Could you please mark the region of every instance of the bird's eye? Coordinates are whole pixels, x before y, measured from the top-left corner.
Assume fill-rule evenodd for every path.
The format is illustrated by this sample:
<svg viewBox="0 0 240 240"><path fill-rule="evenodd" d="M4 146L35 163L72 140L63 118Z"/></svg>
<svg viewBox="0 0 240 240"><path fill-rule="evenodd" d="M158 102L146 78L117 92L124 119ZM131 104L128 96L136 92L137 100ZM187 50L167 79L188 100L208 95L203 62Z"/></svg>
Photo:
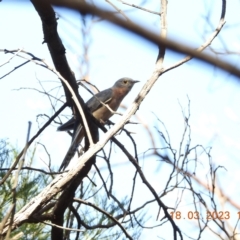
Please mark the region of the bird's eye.
<svg viewBox="0 0 240 240"><path fill-rule="evenodd" d="M125 85L126 84L129 82L126 80L123 81Z"/></svg>

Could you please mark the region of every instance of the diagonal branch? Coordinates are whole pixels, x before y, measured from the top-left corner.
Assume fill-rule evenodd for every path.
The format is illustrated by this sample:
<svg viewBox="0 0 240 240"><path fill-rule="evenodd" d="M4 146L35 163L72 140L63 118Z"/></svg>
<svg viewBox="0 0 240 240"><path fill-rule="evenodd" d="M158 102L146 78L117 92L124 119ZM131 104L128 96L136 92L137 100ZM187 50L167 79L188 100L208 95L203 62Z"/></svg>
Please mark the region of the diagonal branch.
<svg viewBox="0 0 240 240"><path fill-rule="evenodd" d="M28 149L29 147L32 143L44 130L47 126L51 124L51 123L65 108L67 106L66 103L50 118L49 119L39 130L31 139L26 145L24 148L16 158L16 159L11 167L5 175L0 182L0 186L4 183L11 173L14 170L18 163L24 152L24 149Z"/></svg>
<svg viewBox="0 0 240 240"><path fill-rule="evenodd" d="M108 132L104 134L103 138L97 143L92 145L78 160L77 164L71 169L66 173L64 173L57 177L37 196L33 199L18 212L15 216L13 224L13 228L15 228L30 218L32 214L42 207L58 193L65 189L72 180L77 177L84 167L89 161L97 152L103 148L110 138L116 134L137 110L143 100L151 89L158 78L162 73L163 69L160 69L156 66L154 71L152 75L142 88L135 100L120 119ZM67 4L73 8L71 4L75 4L77 9L81 9L81 11L87 13L89 12L94 13L99 16L101 16L116 22L129 29L133 30L139 34L143 28L131 23L126 23L122 20L116 17L111 14L104 16L105 12L96 8L92 7L82 2L72 1L57 1L67 5ZM152 39L155 43L159 45L163 44L163 47L169 47L173 49L177 49L178 45L170 45L174 42L169 41L147 31L145 31L151 35L148 35L148 40ZM186 47L183 47L184 50L178 50L179 52L183 52L187 49L188 53L193 56L203 59L209 56L196 52L196 51ZM240 75L240 71L230 65L231 69L233 69L235 73ZM220 61L216 62L214 58L214 64L220 66L224 63ZM152 191L153 195L161 202L157 195L156 197L153 188ZM137 167L138 165L135 159L133 158L136 166ZM6 232L7 225L4 229L5 233ZM137 26L137 30L133 28ZM167 212L167 208L163 210Z"/></svg>
<svg viewBox="0 0 240 240"><path fill-rule="evenodd" d="M130 236L126 230L118 220L110 214L104 210L100 208L94 204L93 204L90 202L88 202L78 198L74 198L74 201L76 201L83 204L88 205L92 207L98 211L104 214L120 227L124 233L126 237L126 238L131 239L133 240L131 236Z"/></svg>
<svg viewBox="0 0 240 240"><path fill-rule="evenodd" d="M81 1L81 2L74 0L70 1L62 0L51 0L51 4L52 3L58 6L67 7L71 9L77 10L84 14L90 14L98 16L107 20L110 22L123 28L159 46L162 46L167 48L178 53L187 54L200 60L206 63L208 63L230 73L235 76L240 77L240 69L229 63L218 59L208 54L202 53L186 45L181 44L175 41L163 38L156 34L132 22L128 22L116 16L112 12L106 11ZM224 16L226 7L226 0L222 0L223 4L222 5L222 12L221 16Z"/></svg>
<svg viewBox="0 0 240 240"><path fill-rule="evenodd" d="M196 51L201 52L209 46L210 46L212 42L217 36L223 27L225 23L226 5L226 0L222 0L222 10L219 22L217 28L215 30L209 37L205 42L205 43L200 46L200 47L196 49ZM165 72L166 72L179 66L185 63L193 58L193 56L189 56L191 55L187 56L178 62L173 65L170 66L165 68L164 71Z"/></svg>
<svg viewBox="0 0 240 240"><path fill-rule="evenodd" d="M48 48L50 52L52 59L56 69L56 75L59 72L63 79L67 81L62 80L63 86L65 92L66 98L68 105L72 107L73 113L77 120L81 119L83 120L83 124L86 130L89 140L91 145L92 143L91 137L88 129L87 122L84 116L86 112L85 104L83 100L80 96L78 92L78 86L74 74L71 70L68 64L65 53L65 49L59 36L57 30L57 23L54 11L49 2L45 1L37 0L31 0L31 1L39 15L41 19L43 28L44 38L44 43L47 43Z"/></svg>

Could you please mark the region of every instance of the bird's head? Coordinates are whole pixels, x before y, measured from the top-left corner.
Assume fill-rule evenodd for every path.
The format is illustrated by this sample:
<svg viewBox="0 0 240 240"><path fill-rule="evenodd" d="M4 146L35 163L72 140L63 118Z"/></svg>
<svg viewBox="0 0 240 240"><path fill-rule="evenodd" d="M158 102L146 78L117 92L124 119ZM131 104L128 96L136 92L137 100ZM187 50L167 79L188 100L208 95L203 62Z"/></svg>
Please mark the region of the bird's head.
<svg viewBox="0 0 240 240"><path fill-rule="evenodd" d="M135 83L139 82L138 80L134 80L130 78L126 77L124 77L115 82L114 86L112 87L115 88L119 88L127 90L128 93L132 88Z"/></svg>

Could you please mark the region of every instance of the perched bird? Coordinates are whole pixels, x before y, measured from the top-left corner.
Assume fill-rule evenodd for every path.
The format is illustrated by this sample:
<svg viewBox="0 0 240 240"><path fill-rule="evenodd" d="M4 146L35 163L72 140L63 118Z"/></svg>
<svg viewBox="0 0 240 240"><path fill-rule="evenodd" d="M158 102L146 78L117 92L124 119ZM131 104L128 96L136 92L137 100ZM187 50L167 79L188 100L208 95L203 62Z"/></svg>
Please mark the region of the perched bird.
<svg viewBox="0 0 240 240"><path fill-rule="evenodd" d="M124 77L115 82L115 83L112 87L102 91L98 93L91 98L85 103L88 109L96 119L103 123L109 119L113 114L107 107L102 104L103 103L109 106L112 111L117 111L120 104L123 99L129 92L132 88L135 83L140 82L130 78ZM58 128L58 131L62 131L75 130L73 134L71 146L70 147L58 171L64 170L68 165L75 153L84 136L84 127L79 123L77 127L74 117L67 122L62 125Z"/></svg>

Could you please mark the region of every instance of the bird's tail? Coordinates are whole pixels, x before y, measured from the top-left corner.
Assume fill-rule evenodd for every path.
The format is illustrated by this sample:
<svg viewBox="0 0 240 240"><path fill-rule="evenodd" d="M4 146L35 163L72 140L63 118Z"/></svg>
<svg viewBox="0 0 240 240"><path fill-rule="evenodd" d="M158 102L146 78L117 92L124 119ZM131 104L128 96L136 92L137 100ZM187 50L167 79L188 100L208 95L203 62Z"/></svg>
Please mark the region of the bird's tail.
<svg viewBox="0 0 240 240"><path fill-rule="evenodd" d="M74 132L71 145L59 169L59 171L61 171L65 169L69 164L71 160L75 154L79 145L81 142L84 136L84 129L80 123L76 131Z"/></svg>
<svg viewBox="0 0 240 240"><path fill-rule="evenodd" d="M76 122L75 118L72 118L69 120L68 121L57 128L58 131L67 131L74 130L74 127Z"/></svg>

